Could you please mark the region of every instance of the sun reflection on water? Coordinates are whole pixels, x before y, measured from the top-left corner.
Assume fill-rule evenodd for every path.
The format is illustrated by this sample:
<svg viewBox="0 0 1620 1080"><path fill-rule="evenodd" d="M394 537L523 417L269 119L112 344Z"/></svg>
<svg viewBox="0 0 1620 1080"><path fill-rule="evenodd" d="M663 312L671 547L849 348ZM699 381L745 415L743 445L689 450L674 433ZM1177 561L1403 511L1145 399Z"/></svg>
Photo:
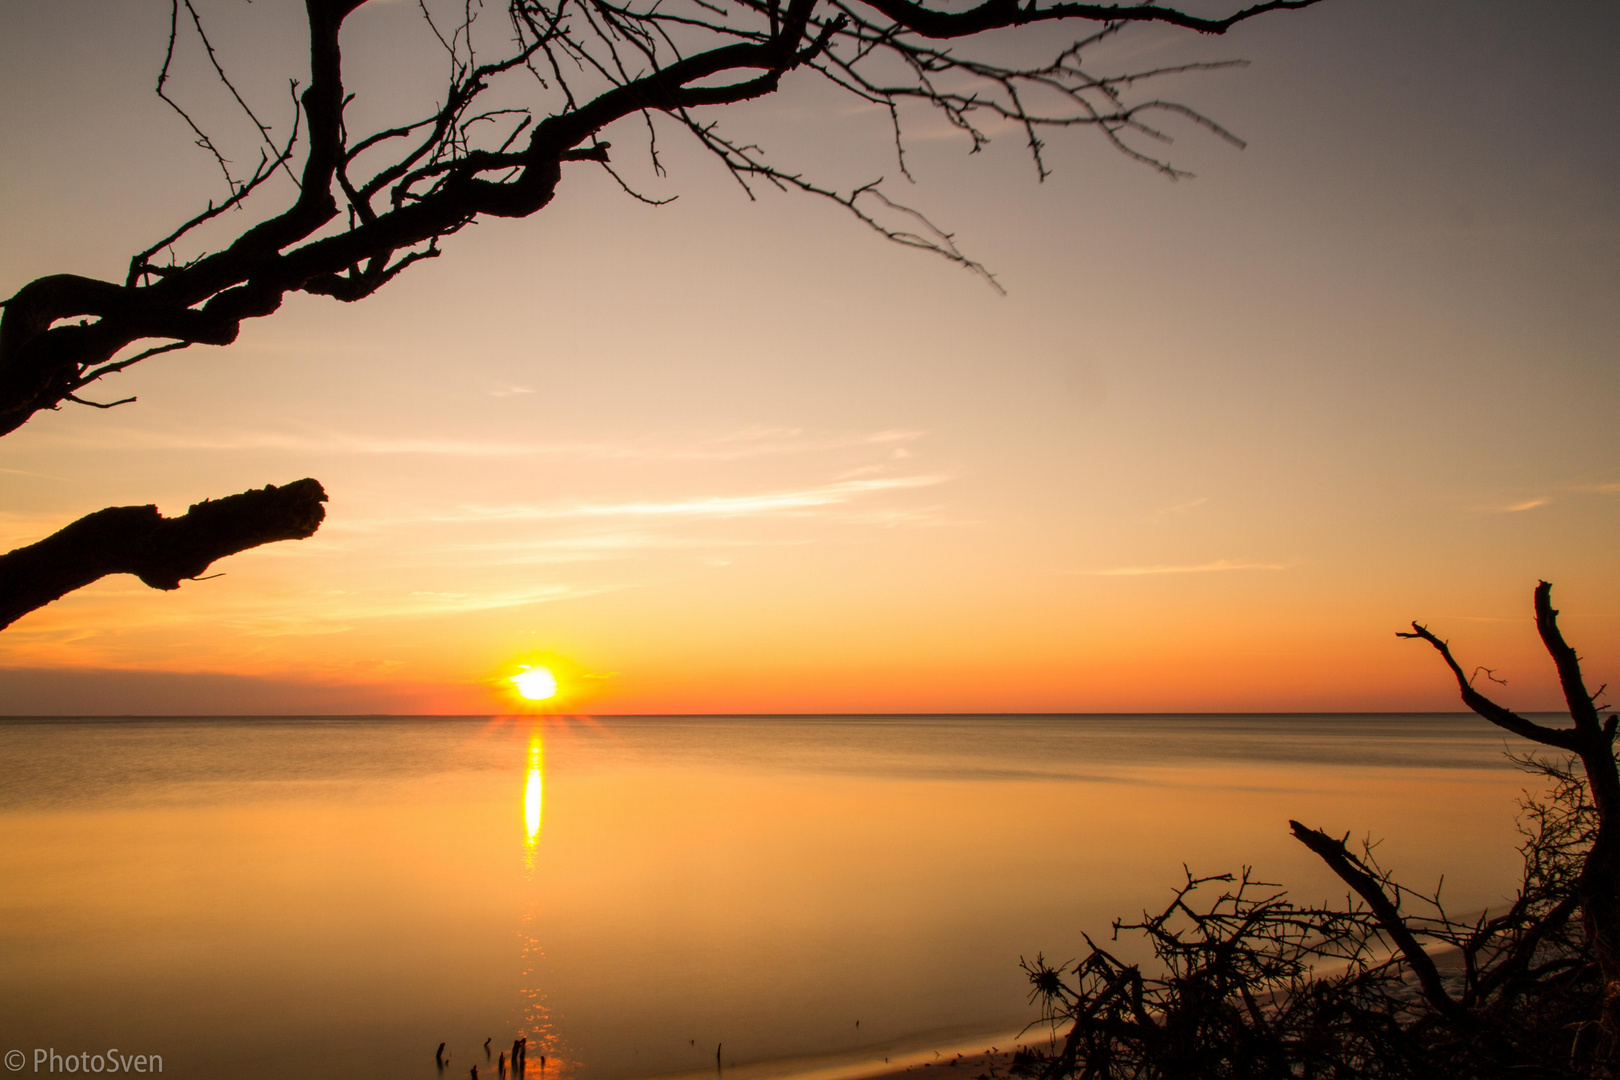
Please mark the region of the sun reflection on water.
<svg viewBox="0 0 1620 1080"><path fill-rule="evenodd" d="M526 831L526 847L532 851L537 844L542 822L543 800L543 744L540 732L537 728L531 735L528 754L528 769L524 791L524 816Z"/></svg>
<svg viewBox="0 0 1620 1080"><path fill-rule="evenodd" d="M532 1076L539 1080L572 1080L575 1063L565 1056L563 1041L553 1022L544 983L545 950L541 940L541 906L532 897L523 916L520 936L523 1023L517 1035L528 1040L527 1056ZM536 887L538 846L543 819L544 759L542 728L538 724L530 731L523 796L523 812L525 833L524 860L527 885L532 889Z"/></svg>

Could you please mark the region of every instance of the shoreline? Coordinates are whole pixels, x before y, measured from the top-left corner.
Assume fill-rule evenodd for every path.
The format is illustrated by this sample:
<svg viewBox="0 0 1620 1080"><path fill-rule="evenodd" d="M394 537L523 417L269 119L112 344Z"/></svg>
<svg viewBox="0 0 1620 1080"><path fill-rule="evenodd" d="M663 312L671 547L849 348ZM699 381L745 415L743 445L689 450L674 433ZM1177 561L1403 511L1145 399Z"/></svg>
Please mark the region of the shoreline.
<svg viewBox="0 0 1620 1080"><path fill-rule="evenodd" d="M965 1032L960 1029L927 1032L850 1052L729 1064L717 1069L693 1070L636 1078L640 1080L899 1080L902 1076L915 1080L934 1075L938 1069L945 1080L997 1080L1004 1077L1017 1049L1050 1045L1039 1025L1033 1028L1005 1027L988 1031Z"/></svg>
<svg viewBox="0 0 1620 1080"><path fill-rule="evenodd" d="M876 1071L869 1070L848 1076L842 1080L900 1080L908 1077L914 1080L933 1075L935 1069L947 1080L995 1080L1006 1076L1018 1050L1033 1045L1029 1039L980 1045L976 1050L953 1050L949 1055L941 1054L928 1060L906 1064L887 1061Z"/></svg>

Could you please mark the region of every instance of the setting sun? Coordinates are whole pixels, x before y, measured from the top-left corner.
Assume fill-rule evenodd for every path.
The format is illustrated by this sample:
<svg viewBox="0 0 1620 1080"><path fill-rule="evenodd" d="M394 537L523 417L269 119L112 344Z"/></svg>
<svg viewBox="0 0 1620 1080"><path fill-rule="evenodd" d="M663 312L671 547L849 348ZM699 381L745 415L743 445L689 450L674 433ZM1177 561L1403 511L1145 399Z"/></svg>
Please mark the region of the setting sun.
<svg viewBox="0 0 1620 1080"><path fill-rule="evenodd" d="M510 677L510 681L515 685L520 696L527 700L536 701L548 700L556 695L558 690L557 680L553 672L545 666L525 666L524 670Z"/></svg>

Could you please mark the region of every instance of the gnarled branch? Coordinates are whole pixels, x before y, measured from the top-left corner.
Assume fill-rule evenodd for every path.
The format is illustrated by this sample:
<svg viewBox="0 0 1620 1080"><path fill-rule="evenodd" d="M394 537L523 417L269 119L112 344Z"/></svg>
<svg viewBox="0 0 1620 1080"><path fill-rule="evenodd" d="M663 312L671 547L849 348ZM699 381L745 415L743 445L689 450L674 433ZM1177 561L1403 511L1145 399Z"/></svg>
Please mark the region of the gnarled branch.
<svg viewBox="0 0 1620 1080"><path fill-rule="evenodd" d="M1401 952L1418 979L1424 993L1437 1012L1455 1022L1468 1022L1468 1013L1447 992L1435 963L1418 941L1400 912L1397 900L1392 900L1384 888L1384 883L1347 849L1343 841L1290 819L1289 825L1294 836L1327 864L1330 869L1365 901L1378 920L1380 927Z"/></svg>
<svg viewBox="0 0 1620 1080"><path fill-rule="evenodd" d="M164 519L153 505L106 508L85 516L43 540L0 556L0 629L27 613L110 574L131 573L153 589L176 590L182 580L200 576L215 560L271 542L312 536L324 518L326 494L319 482L308 478L278 487L271 486L193 505L184 516Z"/></svg>
<svg viewBox="0 0 1620 1080"><path fill-rule="evenodd" d="M989 139L977 116L1022 128L1040 176L1046 175L1038 130L1084 126L1099 131L1112 146L1174 177L1183 173L1132 143L1169 141L1149 118L1172 114L1235 142L1219 125L1184 105L1157 99L1128 100L1135 83L1211 65L1186 65L1096 77L1080 65L1080 50L1130 23L1153 23L1216 35L1249 18L1320 0L1268 0L1207 17L1156 4L1025 3L990 0L961 12L910 0L746 0L722 8L705 0L506 0L510 31L497 58L480 59L473 46L477 8L460 5L460 25L445 33L422 11L450 60L449 81L429 115L392 119L369 133L348 131L345 110L357 91L346 85L339 31L360 0L305 0L310 68L289 135L278 139L230 78L192 0L171 0L169 44L157 87L224 169L223 151L164 90L178 35L189 20L225 90L253 126L260 163L246 178L226 174L228 192L133 258L121 285L65 274L38 279L7 300L0 324L0 436L68 401L87 384L172 347L234 342L243 320L272 314L288 292L305 291L350 301L366 297L413 264L438 255L440 242L480 217L527 217L551 203L566 163L593 162L611 171L603 131L620 120L669 116L746 184L749 178L827 198L890 240L938 254L988 278L984 268L958 251L949 234L881 193L875 181L844 192L772 163L753 145L724 135L692 113L773 94L791 72L809 72L862 101L883 105L894 121L900 169L905 172L898 106L911 101L936 110L978 148ZM1038 24L1085 25L1090 32L1056 42L1055 61L1015 68L967 48L977 34ZM229 239L219 250L180 257L172 248L202 226L262 200L272 174L295 179L292 201Z"/></svg>
<svg viewBox="0 0 1620 1080"><path fill-rule="evenodd" d="M1556 666L1568 708L1576 729L1589 739L1596 739L1602 730L1595 701L1597 696L1586 691L1576 652L1565 641L1557 625L1557 610L1552 608L1550 599L1551 583L1540 581L1535 591L1534 604L1538 634Z"/></svg>
<svg viewBox="0 0 1620 1080"><path fill-rule="evenodd" d="M1439 652L1456 679L1463 702L1478 715L1496 725L1532 741L1570 751L1579 751L1582 738L1577 730L1550 728L1527 719L1493 701L1477 691L1452 654L1447 643L1439 638L1422 625L1414 621L1411 632L1397 632L1396 637L1425 640Z"/></svg>

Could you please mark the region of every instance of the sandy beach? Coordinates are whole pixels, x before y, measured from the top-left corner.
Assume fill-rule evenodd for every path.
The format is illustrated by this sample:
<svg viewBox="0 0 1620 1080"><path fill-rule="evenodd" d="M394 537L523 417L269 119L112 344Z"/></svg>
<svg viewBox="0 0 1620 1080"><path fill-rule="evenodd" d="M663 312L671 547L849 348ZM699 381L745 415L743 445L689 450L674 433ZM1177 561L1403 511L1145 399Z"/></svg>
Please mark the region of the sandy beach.
<svg viewBox="0 0 1620 1080"><path fill-rule="evenodd" d="M952 1080L996 1080L1007 1075L1020 1044L1005 1046L986 1046L970 1051L958 1051L923 1061L911 1061L902 1065L887 1062L880 1071L867 1071L849 1080L899 1080L903 1077L932 1076L937 1073Z"/></svg>
<svg viewBox="0 0 1620 1080"><path fill-rule="evenodd" d="M937 1075L948 1080L998 1080L1006 1076L1018 1049L1038 1047L1049 1052L1052 1046L1041 1027L1026 1031L1019 1029L969 1037L957 1032L941 1032L904 1039L891 1046L874 1046L859 1052L824 1056L735 1063L726 1061L722 1069L695 1070L653 1078L655 1080L741 1080L900 1080L906 1076L914 1080Z"/></svg>

